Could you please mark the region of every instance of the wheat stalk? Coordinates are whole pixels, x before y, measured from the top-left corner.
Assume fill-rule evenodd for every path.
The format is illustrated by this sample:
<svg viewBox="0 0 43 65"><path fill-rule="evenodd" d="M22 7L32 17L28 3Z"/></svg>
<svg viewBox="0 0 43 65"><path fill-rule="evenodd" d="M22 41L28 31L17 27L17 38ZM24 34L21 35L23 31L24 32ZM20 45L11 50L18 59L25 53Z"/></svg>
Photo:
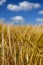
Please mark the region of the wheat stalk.
<svg viewBox="0 0 43 65"><path fill-rule="evenodd" d="M0 25L0 55L1 53L0 58L0 65L43 65L43 26L18 26L8 25L4 24L6 25Z"/></svg>

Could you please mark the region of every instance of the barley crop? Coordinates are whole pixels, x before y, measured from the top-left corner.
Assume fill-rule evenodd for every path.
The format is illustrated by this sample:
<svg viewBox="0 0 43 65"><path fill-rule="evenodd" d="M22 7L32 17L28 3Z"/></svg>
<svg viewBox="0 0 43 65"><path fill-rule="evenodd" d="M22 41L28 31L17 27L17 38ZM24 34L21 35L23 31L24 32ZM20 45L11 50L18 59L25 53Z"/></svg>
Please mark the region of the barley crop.
<svg viewBox="0 0 43 65"><path fill-rule="evenodd" d="M6 25L0 25L0 65L43 65L43 26L32 26L30 25L26 26L28 25L20 26Z"/></svg>

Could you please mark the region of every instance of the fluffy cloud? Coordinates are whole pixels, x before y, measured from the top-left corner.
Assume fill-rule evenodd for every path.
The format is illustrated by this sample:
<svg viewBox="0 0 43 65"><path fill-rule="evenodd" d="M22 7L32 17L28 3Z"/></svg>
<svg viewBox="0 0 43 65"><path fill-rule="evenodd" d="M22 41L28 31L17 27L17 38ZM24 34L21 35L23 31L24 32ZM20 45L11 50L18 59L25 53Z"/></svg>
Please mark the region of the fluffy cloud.
<svg viewBox="0 0 43 65"><path fill-rule="evenodd" d="M10 4L7 6L8 9L12 11L16 11L20 10L20 7L16 5Z"/></svg>
<svg viewBox="0 0 43 65"><path fill-rule="evenodd" d="M36 8L40 8L42 6L38 3L32 3L25 1L18 4L23 8L28 9Z"/></svg>
<svg viewBox="0 0 43 65"><path fill-rule="evenodd" d="M0 18L0 23L4 23L5 21L5 19L4 18Z"/></svg>
<svg viewBox="0 0 43 65"><path fill-rule="evenodd" d="M24 20L25 19L21 16L14 16L16 17L12 17L12 20L15 22L23 22Z"/></svg>
<svg viewBox="0 0 43 65"><path fill-rule="evenodd" d="M5 21L5 19L4 18L0 18L0 21Z"/></svg>
<svg viewBox="0 0 43 65"><path fill-rule="evenodd" d="M5 0L0 0L0 5L1 5L5 2L7 1Z"/></svg>
<svg viewBox="0 0 43 65"><path fill-rule="evenodd" d="M42 6L38 3L33 3L26 1L22 2L20 2L19 5L9 4L8 3L7 9L12 10L10 11L15 11L26 10L30 10L34 8L40 8Z"/></svg>
<svg viewBox="0 0 43 65"><path fill-rule="evenodd" d="M38 12L39 14L43 15L43 10Z"/></svg>
<svg viewBox="0 0 43 65"><path fill-rule="evenodd" d="M43 22L43 18L37 18L37 22Z"/></svg>

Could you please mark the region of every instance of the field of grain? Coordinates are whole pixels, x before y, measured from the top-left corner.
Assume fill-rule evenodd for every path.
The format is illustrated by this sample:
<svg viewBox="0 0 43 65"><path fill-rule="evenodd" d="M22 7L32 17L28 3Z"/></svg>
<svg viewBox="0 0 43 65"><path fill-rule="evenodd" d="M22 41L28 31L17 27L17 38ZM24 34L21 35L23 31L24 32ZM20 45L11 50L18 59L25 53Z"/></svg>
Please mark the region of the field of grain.
<svg viewBox="0 0 43 65"><path fill-rule="evenodd" d="M43 26L32 26L30 25L26 26L28 25L24 26L26 25L22 26L18 26L8 25L0 25L0 65L43 65Z"/></svg>

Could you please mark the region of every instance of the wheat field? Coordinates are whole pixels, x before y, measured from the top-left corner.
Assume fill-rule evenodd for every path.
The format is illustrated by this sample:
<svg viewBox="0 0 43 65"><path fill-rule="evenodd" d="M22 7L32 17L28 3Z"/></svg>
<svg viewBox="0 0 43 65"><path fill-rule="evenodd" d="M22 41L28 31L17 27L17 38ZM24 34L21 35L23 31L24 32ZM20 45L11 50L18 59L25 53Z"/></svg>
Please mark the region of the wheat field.
<svg viewBox="0 0 43 65"><path fill-rule="evenodd" d="M41 25L37 26L28 25L20 26L6 25L0 25L0 65L43 65L43 26L39 26Z"/></svg>

